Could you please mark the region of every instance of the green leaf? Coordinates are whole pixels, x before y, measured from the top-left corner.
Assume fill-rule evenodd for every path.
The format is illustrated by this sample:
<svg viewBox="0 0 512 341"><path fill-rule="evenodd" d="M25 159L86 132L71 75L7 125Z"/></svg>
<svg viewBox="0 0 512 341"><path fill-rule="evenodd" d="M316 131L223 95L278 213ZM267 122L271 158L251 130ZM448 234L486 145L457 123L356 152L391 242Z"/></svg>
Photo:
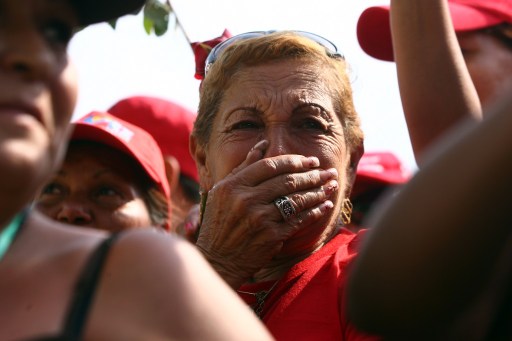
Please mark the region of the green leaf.
<svg viewBox="0 0 512 341"><path fill-rule="evenodd" d="M158 0L147 0L146 4L144 7L144 26L148 35L153 30L158 37L166 33L169 25L169 18L172 11L171 7L167 3L163 3ZM146 23L150 21L152 23L150 28L148 23Z"/></svg>
<svg viewBox="0 0 512 341"><path fill-rule="evenodd" d="M145 17L144 16L143 25L145 30L148 35L151 34L152 30L154 26L153 21Z"/></svg>
<svg viewBox="0 0 512 341"><path fill-rule="evenodd" d="M108 21L108 24L114 29L116 28L117 20L118 19L114 19L110 21Z"/></svg>

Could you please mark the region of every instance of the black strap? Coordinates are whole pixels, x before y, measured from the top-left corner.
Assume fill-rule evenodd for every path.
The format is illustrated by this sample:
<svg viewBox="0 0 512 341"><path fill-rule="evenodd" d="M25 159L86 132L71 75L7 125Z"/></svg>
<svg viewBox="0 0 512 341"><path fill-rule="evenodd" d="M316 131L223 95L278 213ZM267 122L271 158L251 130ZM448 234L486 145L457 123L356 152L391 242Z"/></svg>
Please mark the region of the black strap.
<svg viewBox="0 0 512 341"><path fill-rule="evenodd" d="M87 320L88 313L93 301L97 285L101 277L101 273L110 248L118 237L120 233L115 233L101 243L90 257L75 287L74 297L67 316L62 335L68 340L80 340L82 332Z"/></svg>

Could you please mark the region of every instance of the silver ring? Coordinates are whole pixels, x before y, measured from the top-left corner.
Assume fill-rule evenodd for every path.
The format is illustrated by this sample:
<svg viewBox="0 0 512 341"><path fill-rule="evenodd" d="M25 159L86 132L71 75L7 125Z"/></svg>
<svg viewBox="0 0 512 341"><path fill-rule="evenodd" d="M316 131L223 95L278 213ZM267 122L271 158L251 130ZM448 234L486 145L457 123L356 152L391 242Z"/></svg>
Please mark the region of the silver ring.
<svg viewBox="0 0 512 341"><path fill-rule="evenodd" d="M291 200L287 197L285 195L274 200L274 203L276 207L277 207L285 221L289 221L290 219L296 215L296 211L293 205Z"/></svg>

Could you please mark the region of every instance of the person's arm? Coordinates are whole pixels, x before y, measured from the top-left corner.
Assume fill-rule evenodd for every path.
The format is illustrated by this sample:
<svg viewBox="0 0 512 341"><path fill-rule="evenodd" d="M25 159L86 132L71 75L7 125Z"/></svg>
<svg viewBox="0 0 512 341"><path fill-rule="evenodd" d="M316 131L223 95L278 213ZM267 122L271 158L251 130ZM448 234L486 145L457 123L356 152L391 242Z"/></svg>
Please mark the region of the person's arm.
<svg viewBox="0 0 512 341"><path fill-rule="evenodd" d="M403 109L416 161L421 169L424 151L439 137L463 119L469 117L476 119L481 119L481 106L476 91L469 74L453 28L446 0L392 0L390 18L394 52L399 86Z"/></svg>
<svg viewBox="0 0 512 341"><path fill-rule="evenodd" d="M512 187L512 91L508 91L509 96L491 111L489 116L481 123L469 122L439 142L425 161L425 165L395 198L383 204L371 217L367 225L372 227L354 265L349 281L348 302L350 318L362 329L390 336L410 337L440 330L450 324L457 317L488 283L494 267L511 237L512 216L510 208L510 196Z"/></svg>

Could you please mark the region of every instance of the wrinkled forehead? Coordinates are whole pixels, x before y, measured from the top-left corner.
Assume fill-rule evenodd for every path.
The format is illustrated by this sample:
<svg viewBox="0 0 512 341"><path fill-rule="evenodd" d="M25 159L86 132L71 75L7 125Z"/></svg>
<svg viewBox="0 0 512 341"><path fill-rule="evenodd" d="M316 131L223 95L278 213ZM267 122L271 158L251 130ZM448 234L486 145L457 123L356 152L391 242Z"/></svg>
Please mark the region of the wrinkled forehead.
<svg viewBox="0 0 512 341"><path fill-rule="evenodd" d="M329 94L329 90L333 85L329 70L326 66L319 63L311 62L306 62L302 60L283 60L252 66L247 66L242 68L231 77L227 88L233 92L237 92L242 97L246 96L258 91L270 97L278 95L288 94L303 98L313 98L322 95Z"/></svg>

